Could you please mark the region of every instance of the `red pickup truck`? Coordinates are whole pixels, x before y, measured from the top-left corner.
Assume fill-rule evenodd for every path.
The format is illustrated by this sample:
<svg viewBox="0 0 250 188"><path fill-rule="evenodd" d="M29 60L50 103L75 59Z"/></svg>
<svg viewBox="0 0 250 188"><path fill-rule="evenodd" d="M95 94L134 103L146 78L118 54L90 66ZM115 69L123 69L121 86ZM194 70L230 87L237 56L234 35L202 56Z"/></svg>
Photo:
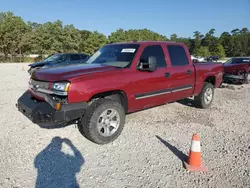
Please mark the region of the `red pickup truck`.
<svg viewBox="0 0 250 188"><path fill-rule="evenodd" d="M142 42L117 43L105 45L90 57L85 64L45 69L39 70L32 73L29 84L29 89L18 99L17 106L18 110L36 124L47 123L77 123L80 133L91 141L98 144L105 144L113 141L119 136L123 129L125 122L125 115L130 113L193 96L197 105L202 108L209 108L214 98L214 88L218 87L222 81L222 63L193 63L187 48L183 43L144 41Z"/></svg>

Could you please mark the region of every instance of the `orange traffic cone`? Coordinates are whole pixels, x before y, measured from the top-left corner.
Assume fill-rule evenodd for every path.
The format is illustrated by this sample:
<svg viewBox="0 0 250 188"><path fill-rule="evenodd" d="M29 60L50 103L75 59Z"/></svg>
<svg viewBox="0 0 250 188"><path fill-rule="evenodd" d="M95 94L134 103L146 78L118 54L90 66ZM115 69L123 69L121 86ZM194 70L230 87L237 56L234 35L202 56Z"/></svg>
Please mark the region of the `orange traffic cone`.
<svg viewBox="0 0 250 188"><path fill-rule="evenodd" d="M185 161L184 164L185 168L190 171L198 171L207 172L208 170L207 168L202 165L201 152L200 141L199 137L197 133L195 133L192 138L190 151L189 152L189 156L187 164Z"/></svg>

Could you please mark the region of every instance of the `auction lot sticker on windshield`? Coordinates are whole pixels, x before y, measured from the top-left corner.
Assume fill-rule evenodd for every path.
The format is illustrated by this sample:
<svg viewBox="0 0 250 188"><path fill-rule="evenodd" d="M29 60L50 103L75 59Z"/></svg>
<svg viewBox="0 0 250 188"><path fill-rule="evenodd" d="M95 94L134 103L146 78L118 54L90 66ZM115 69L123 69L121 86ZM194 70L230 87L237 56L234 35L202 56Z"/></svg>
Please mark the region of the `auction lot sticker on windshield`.
<svg viewBox="0 0 250 188"><path fill-rule="evenodd" d="M122 51L120 52L125 53L134 53L136 49L128 48L126 49L122 49Z"/></svg>

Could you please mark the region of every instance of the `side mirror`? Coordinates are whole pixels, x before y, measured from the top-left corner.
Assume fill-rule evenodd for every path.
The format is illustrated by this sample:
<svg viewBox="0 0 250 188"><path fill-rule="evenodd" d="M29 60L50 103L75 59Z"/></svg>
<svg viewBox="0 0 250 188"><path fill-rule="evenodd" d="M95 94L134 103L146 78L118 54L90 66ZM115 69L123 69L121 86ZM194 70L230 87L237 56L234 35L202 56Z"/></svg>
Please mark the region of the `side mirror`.
<svg viewBox="0 0 250 188"><path fill-rule="evenodd" d="M149 56L147 60L145 61L147 62L143 61L140 60L139 64L137 69L141 71L145 71L152 72L156 70L157 68L157 62L156 57L152 56Z"/></svg>

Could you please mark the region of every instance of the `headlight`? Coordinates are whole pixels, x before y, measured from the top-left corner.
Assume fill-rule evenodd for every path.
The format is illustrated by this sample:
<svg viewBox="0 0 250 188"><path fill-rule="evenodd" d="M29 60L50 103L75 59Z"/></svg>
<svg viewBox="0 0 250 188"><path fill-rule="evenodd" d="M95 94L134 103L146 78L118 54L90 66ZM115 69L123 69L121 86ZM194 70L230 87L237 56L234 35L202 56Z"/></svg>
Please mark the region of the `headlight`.
<svg viewBox="0 0 250 188"><path fill-rule="evenodd" d="M52 90L53 90L55 94L61 95L65 95L63 96L67 95L67 93L69 89L70 83L68 82L62 82L58 83L54 83L52 86Z"/></svg>

